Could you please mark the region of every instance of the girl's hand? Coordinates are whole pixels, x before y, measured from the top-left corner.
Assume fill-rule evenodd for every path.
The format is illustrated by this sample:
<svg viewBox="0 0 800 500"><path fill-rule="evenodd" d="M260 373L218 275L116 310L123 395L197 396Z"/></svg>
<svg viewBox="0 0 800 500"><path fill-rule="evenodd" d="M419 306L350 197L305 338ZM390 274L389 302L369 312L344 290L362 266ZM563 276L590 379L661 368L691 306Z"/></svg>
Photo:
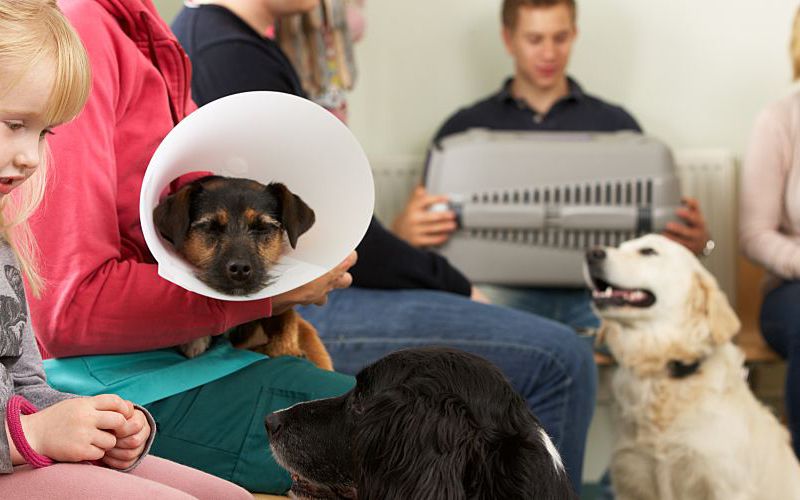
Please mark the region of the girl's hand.
<svg viewBox="0 0 800 500"><path fill-rule="evenodd" d="M348 271L356 262L357 255L354 250L337 267L313 281L295 289L276 296L272 298L272 315L276 316L297 305L324 305L327 301L327 295L331 290L349 287L352 282L352 277Z"/></svg>
<svg viewBox="0 0 800 500"><path fill-rule="evenodd" d="M33 414L20 416L23 432L30 446L38 453L60 462L74 462L98 460L104 457L105 453L115 447L117 439L114 433L123 428L127 420L133 413L133 406L116 395L107 394L91 397L70 399L62 401Z"/></svg>
<svg viewBox="0 0 800 500"><path fill-rule="evenodd" d="M142 454L151 432L151 429L146 416L140 409L134 409L132 417L128 419L123 426L115 431L116 439L116 443L115 447L107 451L102 459L103 463L110 467L118 469L126 469L132 466Z"/></svg>

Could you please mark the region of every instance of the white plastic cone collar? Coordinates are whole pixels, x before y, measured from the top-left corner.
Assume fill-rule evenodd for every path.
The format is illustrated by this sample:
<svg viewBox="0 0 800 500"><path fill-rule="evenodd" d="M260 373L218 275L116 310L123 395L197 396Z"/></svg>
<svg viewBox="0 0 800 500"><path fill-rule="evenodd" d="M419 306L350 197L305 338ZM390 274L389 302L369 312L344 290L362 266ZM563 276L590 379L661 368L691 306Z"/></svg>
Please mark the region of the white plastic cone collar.
<svg viewBox="0 0 800 500"><path fill-rule="evenodd" d="M164 139L155 152L146 171L140 197L140 218L146 243L157 262L160 276L190 291L217 299L238 301L262 299L302 286L334 268L357 246L367 229L374 207L374 186L369 163L360 145L347 127L328 111L310 101L289 94L259 91L231 95L205 105L182 120ZM316 221L310 230L299 238L297 248L288 252L275 267L275 280L259 292L246 296L228 296L212 289L195 277L194 268L174 252L169 243L162 239L154 227L153 212L159 201L159 196L173 180L185 174L199 171L208 171L218 175L250 178L265 184L274 181L283 183L315 211Z"/></svg>

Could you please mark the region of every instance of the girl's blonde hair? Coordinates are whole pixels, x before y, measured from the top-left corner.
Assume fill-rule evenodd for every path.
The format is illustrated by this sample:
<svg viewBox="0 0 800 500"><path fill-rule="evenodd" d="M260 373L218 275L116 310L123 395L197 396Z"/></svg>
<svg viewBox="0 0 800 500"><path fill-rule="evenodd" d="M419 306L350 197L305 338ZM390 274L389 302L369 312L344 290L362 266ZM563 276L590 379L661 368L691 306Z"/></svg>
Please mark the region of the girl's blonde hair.
<svg viewBox="0 0 800 500"><path fill-rule="evenodd" d="M800 8L798 8L794 20L790 44L790 54L792 59L793 73L793 79L796 80L800 79Z"/></svg>
<svg viewBox="0 0 800 500"><path fill-rule="evenodd" d="M78 36L56 4L56 0L0 0L0 67L12 86L40 61L51 61L55 73L54 84L47 102L44 119L46 124L55 125L69 121L79 113L88 98L91 85L90 67L87 54ZM16 255L31 291L38 296L44 284L37 267L37 246L26 221L35 210L43 198L50 152L45 141L39 167L23 184L0 202L0 236L6 240ZM0 89L0 95L8 92L10 88Z"/></svg>

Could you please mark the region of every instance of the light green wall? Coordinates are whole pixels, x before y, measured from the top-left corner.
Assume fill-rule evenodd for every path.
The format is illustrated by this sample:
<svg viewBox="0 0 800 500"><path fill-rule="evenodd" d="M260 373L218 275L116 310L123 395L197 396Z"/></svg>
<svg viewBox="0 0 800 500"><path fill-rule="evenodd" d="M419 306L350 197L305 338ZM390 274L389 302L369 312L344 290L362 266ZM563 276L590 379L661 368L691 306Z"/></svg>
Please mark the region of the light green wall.
<svg viewBox="0 0 800 500"><path fill-rule="evenodd" d="M163 17L168 23L171 22L174 17L180 9L182 5L182 0L153 0L153 2Z"/></svg>

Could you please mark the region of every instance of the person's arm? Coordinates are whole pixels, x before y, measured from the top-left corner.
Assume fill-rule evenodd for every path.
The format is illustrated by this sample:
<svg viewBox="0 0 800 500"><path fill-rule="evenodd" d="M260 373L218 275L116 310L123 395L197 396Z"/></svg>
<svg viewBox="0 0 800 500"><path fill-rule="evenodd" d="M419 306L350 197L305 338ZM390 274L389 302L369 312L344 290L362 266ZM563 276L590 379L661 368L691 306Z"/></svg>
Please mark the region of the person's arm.
<svg viewBox="0 0 800 500"><path fill-rule="evenodd" d="M122 33L114 20L98 6L96 15L75 14L70 16L88 51L92 68L92 93L85 108L75 121L58 128L50 141L53 159L44 202L31 222L43 261L42 273L48 285L41 299L30 299L30 306L41 345L49 356L64 356L143 351L177 345L202 336L217 334L244 322L270 315L270 300L247 302L223 302L191 293L159 277L150 256L140 254L141 243L125 241L121 237L119 211L138 210L138 202L121 206L118 198L139 196L130 192L130 179L124 178L135 168L117 164L116 149L126 147L126 138L115 135L116 122L124 120L125 111L134 106L167 107L167 102L130 102L126 99L140 83L133 72L142 55ZM153 149L169 130L162 119L142 126L141 133L152 137ZM118 53L125 50L134 51L124 60ZM120 187L121 178L127 182L126 187Z"/></svg>
<svg viewBox="0 0 800 500"><path fill-rule="evenodd" d="M788 174L792 166L793 140L785 122L779 118L780 111L773 107L762 113L756 121L742 168L740 186L740 243L742 250L747 256L773 273L785 279L800 279L800 245L784 233L781 228L783 211L785 206Z"/></svg>
<svg viewBox="0 0 800 500"><path fill-rule="evenodd" d="M66 399L74 398L78 396L53 389L47 382L43 367L42 360L29 319L26 323L22 335L22 354L14 364L10 366L9 374L14 383L14 393L23 397L40 409L50 406Z"/></svg>
<svg viewBox="0 0 800 500"><path fill-rule="evenodd" d="M41 411L67 399L79 398L79 396L55 390L47 383L41 357L30 326L30 320L25 326L22 336L22 353L18 360L11 366L10 375L14 383L14 392L23 397ZM148 452L154 439L156 426L152 415L141 406L125 403L130 410L126 416L127 424L115 432L119 439L113 450L107 453L115 453L118 458L103 459L107 465L126 472L133 470ZM4 446L8 446L11 462L15 465L25 463L12 441L3 442L0 438L0 453L5 457ZM0 402L5 410L5 403ZM4 468L0 465L0 473ZM5 463L0 458L0 464ZM122 456L128 459L123 461ZM130 443L129 447L125 448Z"/></svg>
<svg viewBox="0 0 800 500"><path fill-rule="evenodd" d="M7 405L11 395L4 395L0 390L0 417L2 424L2 431L0 431L0 474L8 474L13 472L13 466L20 465L26 463L25 459L16 447L11 437L11 433L7 423ZM3 374L4 367L0 364L0 375Z"/></svg>
<svg viewBox="0 0 800 500"><path fill-rule="evenodd" d="M357 248L359 260L351 270L354 286L384 289L435 289L470 296L472 289L469 280L455 268L443 257L432 252L415 248L391 234L373 217L364 239Z"/></svg>

